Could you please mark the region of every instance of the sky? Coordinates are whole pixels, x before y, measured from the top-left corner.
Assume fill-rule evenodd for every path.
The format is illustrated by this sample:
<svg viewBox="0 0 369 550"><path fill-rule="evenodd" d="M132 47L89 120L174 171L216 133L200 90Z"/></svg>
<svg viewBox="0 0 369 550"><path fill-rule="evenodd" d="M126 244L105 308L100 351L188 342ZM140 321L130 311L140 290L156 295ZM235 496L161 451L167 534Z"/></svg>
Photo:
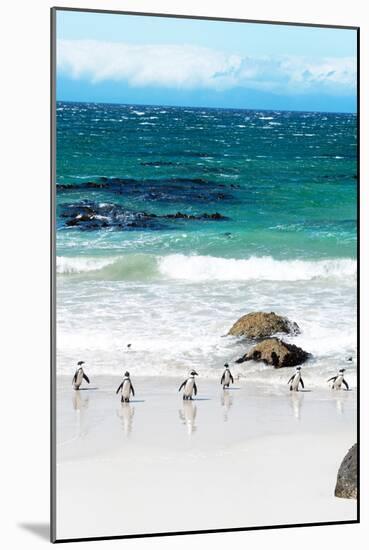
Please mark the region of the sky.
<svg viewBox="0 0 369 550"><path fill-rule="evenodd" d="M186 19L68 11L57 11L57 99L61 101L78 101L135 104L179 105L201 107L347 112L356 112L356 30Z"/></svg>

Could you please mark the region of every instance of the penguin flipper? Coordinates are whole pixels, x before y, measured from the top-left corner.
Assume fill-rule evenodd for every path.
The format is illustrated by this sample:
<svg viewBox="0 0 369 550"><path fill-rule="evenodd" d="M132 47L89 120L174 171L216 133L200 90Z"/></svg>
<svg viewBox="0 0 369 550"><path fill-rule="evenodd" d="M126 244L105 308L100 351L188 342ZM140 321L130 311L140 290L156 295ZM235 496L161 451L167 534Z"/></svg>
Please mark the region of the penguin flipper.
<svg viewBox="0 0 369 550"><path fill-rule="evenodd" d="M123 385L123 381L119 386L116 391L116 394L118 394L118 393L121 389Z"/></svg>
<svg viewBox="0 0 369 550"><path fill-rule="evenodd" d="M194 388L193 386L194 390L194 394L196 397L197 393L197 387L195 382L194 384Z"/></svg>
<svg viewBox="0 0 369 550"><path fill-rule="evenodd" d="M225 377L225 373L224 372L221 378L220 384L222 385Z"/></svg>
<svg viewBox="0 0 369 550"><path fill-rule="evenodd" d="M187 381L186 379L180 386L178 390L179 393L181 390L185 385Z"/></svg>
<svg viewBox="0 0 369 550"><path fill-rule="evenodd" d="M338 376L335 376L327 380L327 383L333 381L335 381L337 377Z"/></svg>
<svg viewBox="0 0 369 550"><path fill-rule="evenodd" d="M86 381L88 383L90 383L90 381L86 374L84 372L83 377Z"/></svg>
<svg viewBox="0 0 369 550"><path fill-rule="evenodd" d="M304 385L303 380L304 379L300 378L300 382L303 389L304 389Z"/></svg>
<svg viewBox="0 0 369 550"><path fill-rule="evenodd" d="M342 382L345 386L347 391L348 389L349 391L349 386L345 379L343 379Z"/></svg>
<svg viewBox="0 0 369 550"><path fill-rule="evenodd" d="M134 388L133 387L132 382L130 386L130 387L132 395L135 396Z"/></svg>
<svg viewBox="0 0 369 550"><path fill-rule="evenodd" d="M75 383L77 379L77 371L76 371L73 378L72 383Z"/></svg>
<svg viewBox="0 0 369 550"><path fill-rule="evenodd" d="M287 384L290 384L293 380L295 375L294 375L288 380Z"/></svg>
<svg viewBox="0 0 369 550"><path fill-rule="evenodd" d="M230 379L233 385L234 382L234 379L231 373L230 374Z"/></svg>

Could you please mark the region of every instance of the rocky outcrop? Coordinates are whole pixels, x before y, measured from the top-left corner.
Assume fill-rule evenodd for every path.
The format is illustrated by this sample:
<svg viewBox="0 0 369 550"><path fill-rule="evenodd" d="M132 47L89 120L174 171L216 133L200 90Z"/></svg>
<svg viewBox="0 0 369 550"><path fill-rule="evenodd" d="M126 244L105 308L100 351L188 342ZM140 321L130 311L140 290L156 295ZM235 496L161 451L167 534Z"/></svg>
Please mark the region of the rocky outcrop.
<svg viewBox="0 0 369 550"><path fill-rule="evenodd" d="M297 346L284 342L277 338L270 338L258 343L254 346L242 357L237 360L236 363L241 363L252 360L256 361L263 362L276 368L296 366L306 361L309 356L309 354Z"/></svg>
<svg viewBox="0 0 369 550"><path fill-rule="evenodd" d="M273 312L269 313L261 312L254 312L242 316L231 328L228 333L228 335L239 336L244 336L250 339L255 339L255 340L272 336L279 333L292 334L298 334L300 331L298 325L284 317L278 315Z"/></svg>
<svg viewBox="0 0 369 550"><path fill-rule="evenodd" d="M169 219L178 219L201 220L222 220L229 219L217 212L212 214L206 213L198 215L189 214L178 212L175 214L168 214L161 217L163 217Z"/></svg>
<svg viewBox="0 0 369 550"><path fill-rule="evenodd" d="M338 472L335 490L335 496L342 498L357 499L357 444L355 444L348 451L342 462Z"/></svg>
<svg viewBox="0 0 369 550"><path fill-rule="evenodd" d="M84 201L79 203L65 204L61 205L59 217L66 219L65 224L66 227L75 227L82 230L94 230L102 228L108 228L118 230L145 229L149 229L153 230L158 229L171 228L174 221L181 220L185 221L189 220L221 221L229 219L218 212L213 213L193 214L183 213L179 211L173 214L165 214L161 215L144 211L132 211L125 209L121 204L88 202ZM100 185L106 185L102 182Z"/></svg>

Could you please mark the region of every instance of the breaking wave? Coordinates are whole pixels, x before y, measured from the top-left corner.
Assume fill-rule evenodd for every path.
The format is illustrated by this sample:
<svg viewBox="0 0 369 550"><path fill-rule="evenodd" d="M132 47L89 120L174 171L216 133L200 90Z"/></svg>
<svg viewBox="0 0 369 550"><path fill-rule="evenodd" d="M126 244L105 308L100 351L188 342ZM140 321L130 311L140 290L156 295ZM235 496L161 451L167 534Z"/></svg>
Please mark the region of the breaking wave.
<svg viewBox="0 0 369 550"><path fill-rule="evenodd" d="M325 279L334 278L354 280L356 276L356 260L347 258L343 259L309 260L278 260L269 256L257 257L253 256L247 259L228 259L219 257L176 254L164 256L158 256L147 254L128 254L123 256L99 258L95 257L57 257L57 273L65 275L76 275L99 279L116 280L133 280L162 279L183 280L194 283L205 281L244 281L253 280L276 281L307 281L315 279Z"/></svg>

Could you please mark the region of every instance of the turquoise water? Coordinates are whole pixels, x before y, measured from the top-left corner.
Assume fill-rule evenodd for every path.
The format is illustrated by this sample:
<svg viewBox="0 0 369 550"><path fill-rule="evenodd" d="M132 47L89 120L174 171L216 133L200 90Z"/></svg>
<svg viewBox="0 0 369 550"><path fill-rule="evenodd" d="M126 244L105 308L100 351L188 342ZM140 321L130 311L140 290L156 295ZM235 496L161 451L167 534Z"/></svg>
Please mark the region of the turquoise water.
<svg viewBox="0 0 369 550"><path fill-rule="evenodd" d="M61 103L57 106L57 172L59 213L63 212L62 205L93 205L98 215L107 213L99 204L109 204L120 206L119 214L137 222L136 228L123 223L121 228L111 218L100 231L82 223L69 229L65 227L66 218L58 218L58 255L101 255L138 252L156 254L161 252L209 255L230 258L270 255L276 258L324 258L355 257L356 250L356 115L342 114L249 111ZM162 216L179 212L191 215L219 213L227 219L219 221L172 219L136 220L139 212ZM106 187L94 188L90 185L102 183Z"/></svg>
<svg viewBox="0 0 369 550"><path fill-rule="evenodd" d="M297 321L303 333L292 340L314 355L306 369L313 369L312 380L335 372L347 355L356 356L356 251L357 151L356 115L344 114L233 110L57 103L57 182L58 372L71 374L78 359L87 361L89 373L118 373L127 366L135 374L181 375L194 366L202 376L217 376L225 361L232 361L245 351L241 345L223 336L236 319L251 310L275 311ZM250 363L247 376L266 377L275 383L281 374ZM124 354L125 343L133 343L130 355Z"/></svg>

